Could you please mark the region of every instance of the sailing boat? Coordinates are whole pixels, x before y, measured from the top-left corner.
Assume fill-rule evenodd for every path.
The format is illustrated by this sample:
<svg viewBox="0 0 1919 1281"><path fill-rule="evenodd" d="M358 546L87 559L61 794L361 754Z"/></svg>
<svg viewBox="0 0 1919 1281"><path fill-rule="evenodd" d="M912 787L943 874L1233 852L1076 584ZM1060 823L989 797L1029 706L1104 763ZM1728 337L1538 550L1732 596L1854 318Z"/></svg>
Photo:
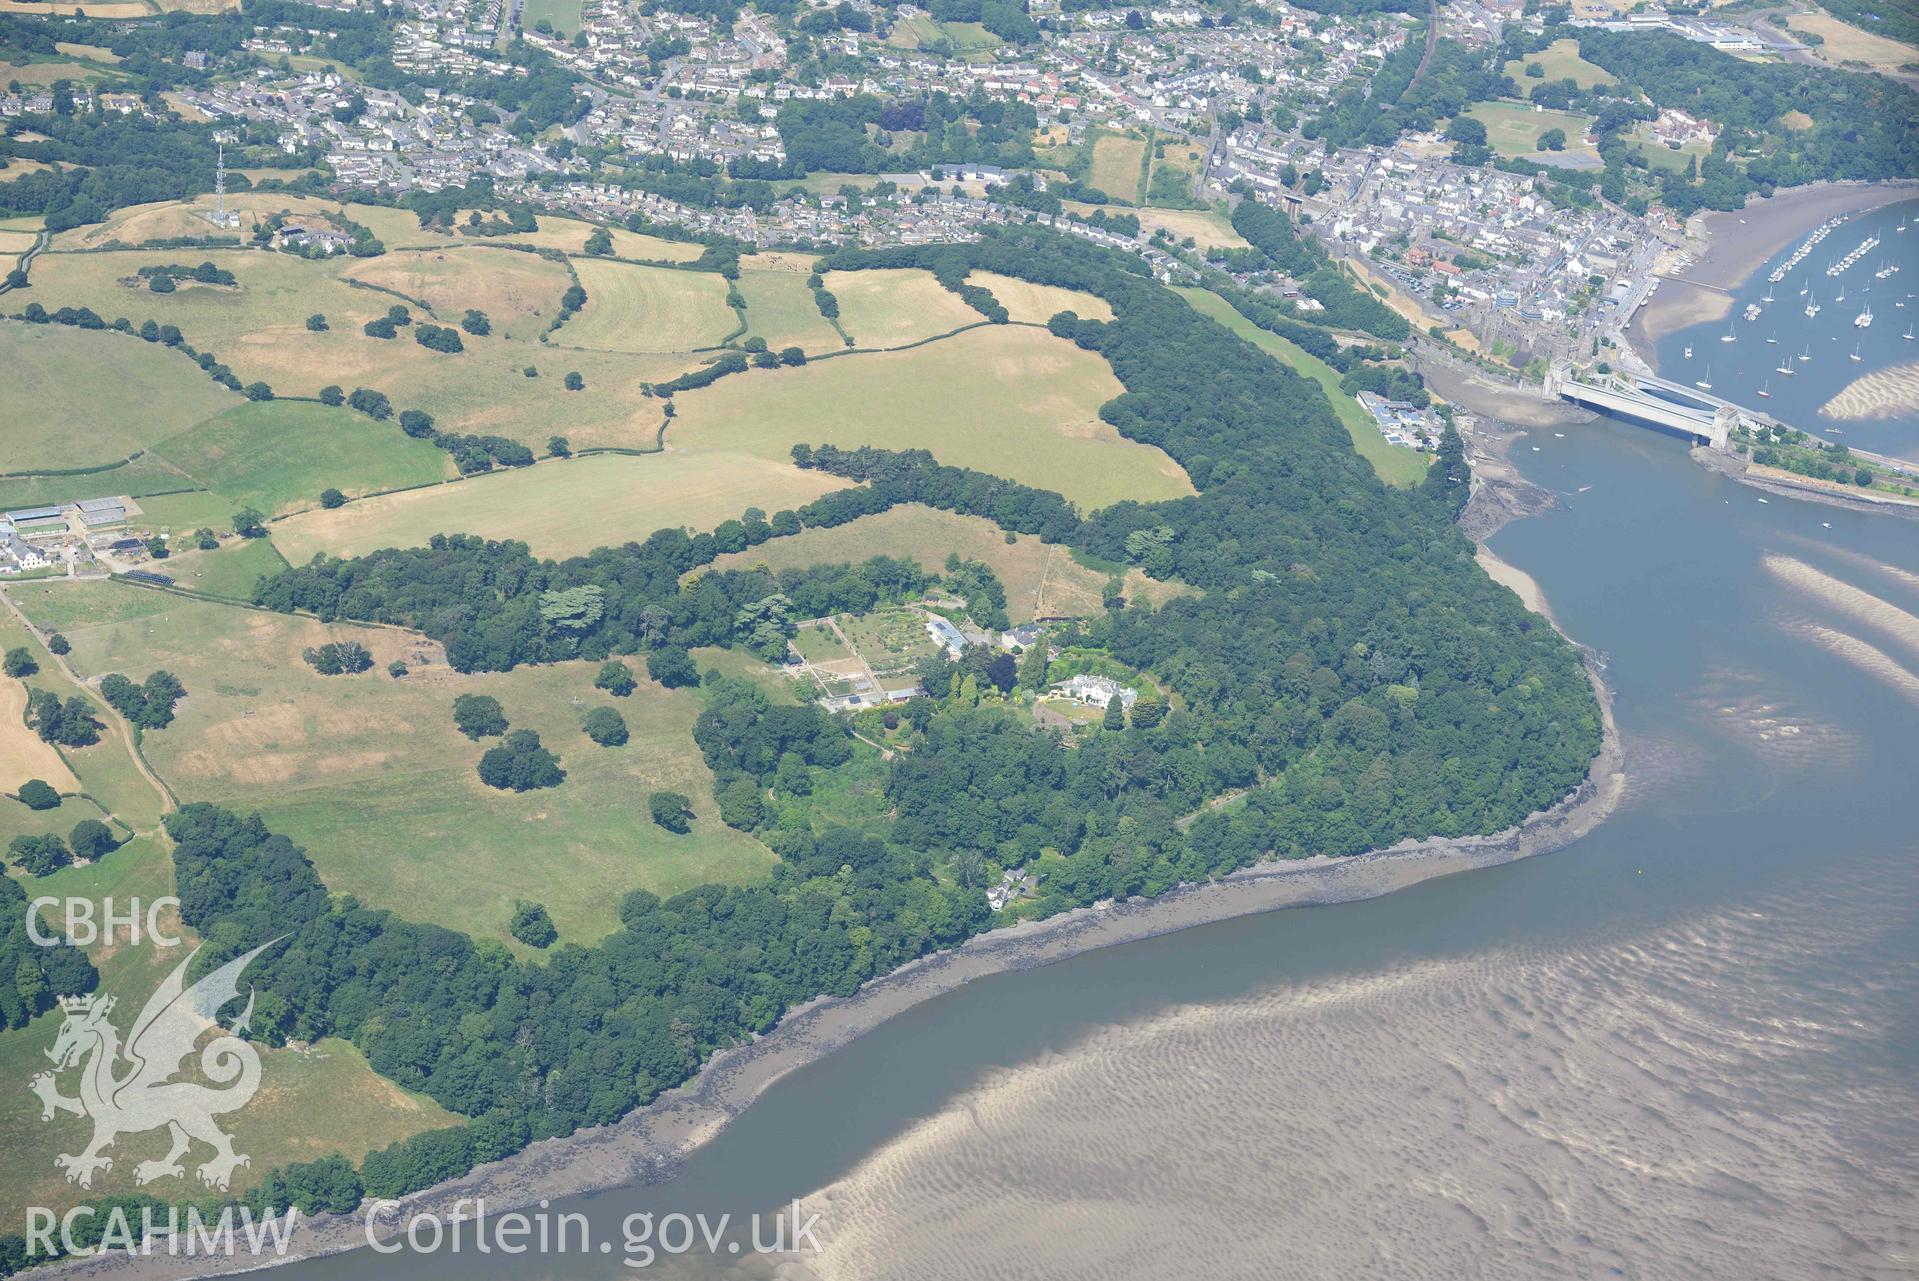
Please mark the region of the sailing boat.
<svg viewBox="0 0 1919 1281"><path fill-rule="evenodd" d="M1693 347L1688 343L1684 348L1684 355L1685 359L1689 360L1693 358Z"/></svg>
<svg viewBox="0 0 1919 1281"><path fill-rule="evenodd" d="M1777 345L1778 341L1776 331L1775 334L1767 338L1766 341L1768 345Z"/></svg>
<svg viewBox="0 0 1919 1281"><path fill-rule="evenodd" d="M1870 327L1873 321L1873 316L1869 302L1864 310L1856 317L1854 323L1857 328L1864 329Z"/></svg>
<svg viewBox="0 0 1919 1281"><path fill-rule="evenodd" d="M1915 340L1914 326L1910 323L1907 330L1902 336L1903 340L1911 341Z"/></svg>
<svg viewBox="0 0 1919 1281"><path fill-rule="evenodd" d="M1805 350L1798 358L1801 362L1809 362L1811 358L1809 344Z"/></svg>
<svg viewBox="0 0 1919 1281"><path fill-rule="evenodd" d="M1770 284L1768 290L1762 298L1762 302L1769 304L1775 301Z"/></svg>
<svg viewBox="0 0 1919 1281"><path fill-rule="evenodd" d="M1758 395L1763 398L1770 398L1769 385L1769 379L1758 392Z"/></svg>
<svg viewBox="0 0 1919 1281"><path fill-rule="evenodd" d="M1710 367L1708 366L1705 374L1700 380L1696 380L1695 386L1707 390L1711 390L1713 385L1710 379Z"/></svg>
<svg viewBox="0 0 1919 1281"><path fill-rule="evenodd" d="M1728 332L1720 336L1721 343L1731 343L1736 342L1737 338L1736 333L1736 320L1730 323Z"/></svg>
<svg viewBox="0 0 1919 1281"><path fill-rule="evenodd" d="M1805 315L1809 318L1816 316L1820 309L1820 305L1816 302L1816 293L1808 302L1805 308Z"/></svg>
<svg viewBox="0 0 1919 1281"><path fill-rule="evenodd" d="M1792 367L1789 361L1782 361L1781 365L1775 368L1774 372L1789 377L1794 376L1796 372Z"/></svg>
<svg viewBox="0 0 1919 1281"><path fill-rule="evenodd" d="M1855 362L1861 362L1862 358L1860 345L1856 344L1854 352L1850 354L1849 358Z"/></svg>

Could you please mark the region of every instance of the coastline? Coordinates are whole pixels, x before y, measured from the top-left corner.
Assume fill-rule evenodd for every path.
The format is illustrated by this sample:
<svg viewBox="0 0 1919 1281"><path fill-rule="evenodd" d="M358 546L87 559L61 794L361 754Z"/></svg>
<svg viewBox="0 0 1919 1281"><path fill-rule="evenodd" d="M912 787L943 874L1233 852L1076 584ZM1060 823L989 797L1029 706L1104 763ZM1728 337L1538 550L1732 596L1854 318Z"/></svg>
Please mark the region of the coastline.
<svg viewBox="0 0 1919 1281"><path fill-rule="evenodd" d="M691 1154L713 1139L784 1076L822 1059L908 1009L983 978L1046 965L1094 950L1282 908L1328 905L1378 897L1441 876L1503 864L1562 848L1592 831L1617 809L1625 793L1623 747L1598 655L1567 636L1579 651L1603 721L1601 747L1580 785L1554 805L1499 833L1409 841L1359 855L1265 862L1213 881L1180 887L1156 898L1106 903L986 932L953 949L923 957L866 983L852 997L823 997L793 1009L766 1035L716 1054L694 1078L612 1125L544 1141L458 1179L400 1199L399 1221L426 1214L452 1222L474 1198L485 1198L490 1214L628 1185L668 1183ZM244 1273L348 1251L366 1244L363 1208L353 1214L302 1219L283 1256L188 1259L119 1255L55 1262L43 1275L169 1278ZM1487 549L1483 540L1505 520L1494 516L1475 537L1480 564L1559 630L1537 582ZM1506 437L1491 442L1490 454L1502 460Z"/></svg>
<svg viewBox="0 0 1919 1281"><path fill-rule="evenodd" d="M1766 198L1751 197L1742 210L1696 215L1686 230L1695 261L1679 275L1662 275L1659 292L1639 308L1623 332L1632 350L1657 372L1656 345L1661 338L1681 328L1726 316L1733 306L1731 291L1740 287L1766 262L1827 219L1841 213L1856 212L1919 196L1919 181L1863 183L1819 183L1786 190Z"/></svg>

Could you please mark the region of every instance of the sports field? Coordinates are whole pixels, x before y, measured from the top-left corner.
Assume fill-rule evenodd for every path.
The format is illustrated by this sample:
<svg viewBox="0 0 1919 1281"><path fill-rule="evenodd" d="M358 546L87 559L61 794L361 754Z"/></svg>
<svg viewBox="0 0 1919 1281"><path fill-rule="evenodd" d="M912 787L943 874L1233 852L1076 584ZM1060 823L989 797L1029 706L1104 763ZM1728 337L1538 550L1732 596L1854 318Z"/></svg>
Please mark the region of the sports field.
<svg viewBox="0 0 1919 1281"><path fill-rule="evenodd" d="M112 670L142 676L157 666L173 671L188 689L174 725L145 736L147 758L182 794L262 812L270 826L306 847L329 887L408 916L503 940L515 897L544 902L565 939L587 943L616 927L618 899L631 887L670 894L697 884L762 876L774 860L769 850L717 822L709 774L689 738L700 696L643 682L632 697L617 701L592 687L597 664L569 663L464 677L446 667L433 643L398 629L354 627L160 595L123 583L62 584L93 599L86 605L96 617L136 616L67 628L76 668L90 677ZM495 695L514 725L533 728L560 758L569 778L557 789L520 794L494 791L479 782L474 768L486 745L462 737L451 724L451 700L463 691ZM330 639L359 639L375 654L375 668L358 676L321 678L301 660L302 649ZM645 818L645 796L658 787L693 796L697 820L692 835L672 837ZM617 707L633 737L623 748L600 748L580 732L584 712L602 704ZM384 669L395 658L413 665L409 676L395 681ZM129 594L161 601L159 613L124 599Z"/></svg>
<svg viewBox="0 0 1919 1281"><path fill-rule="evenodd" d="M805 285L810 267L803 259L790 268L760 268L754 264L768 255L759 255L742 260L738 287L747 300L748 337L762 337L774 350L795 345L814 355L843 348L840 336L820 314L811 290Z"/></svg>
<svg viewBox="0 0 1919 1281"><path fill-rule="evenodd" d="M657 529L685 525L704 532L756 505L769 512L799 506L847 482L792 466L789 458L770 459L722 448L698 453L675 450L649 456L605 455L544 461L532 467L498 472L452 484L375 497L329 511L316 508L274 524L271 538L292 563L303 563L319 550L336 555L363 554L383 547L424 545L433 534L462 532L527 542L537 555L563 557L646 537Z"/></svg>
<svg viewBox="0 0 1919 1281"><path fill-rule="evenodd" d="M1540 64L1544 72L1543 82L1572 78L1582 90L1614 83L1614 78L1602 68L1581 59L1576 39L1562 39L1554 42L1544 50L1504 63L1503 73L1512 79L1524 95L1529 85L1542 83L1542 78L1529 78L1524 74L1526 65L1536 62Z"/></svg>
<svg viewBox="0 0 1919 1281"><path fill-rule="evenodd" d="M1594 148L1581 142L1594 117L1576 113L1541 109L1528 104L1507 101L1474 103L1466 113L1486 125L1489 145L1500 155L1508 157L1529 156L1538 151L1538 140L1546 131L1556 128L1563 130L1567 139L1565 155L1598 155Z"/></svg>
<svg viewBox="0 0 1919 1281"><path fill-rule="evenodd" d="M468 308L486 313L494 335L534 341L559 313L561 297L572 282L563 265L529 253L474 245L457 248L391 252L349 265L343 278L379 286L425 302L445 324L458 325ZM488 340L467 335L464 340L469 348Z"/></svg>
<svg viewBox="0 0 1919 1281"><path fill-rule="evenodd" d="M829 272L824 276L824 287L838 299L840 325L861 349L883 349L901 346L980 322L985 318L939 284L930 272L918 269L879 269Z"/></svg>
<svg viewBox="0 0 1919 1281"><path fill-rule="evenodd" d="M715 274L582 258L574 263L587 297L586 307L552 336L555 345L632 353L684 352L715 345L737 328L737 318L725 302L725 282Z"/></svg>
<svg viewBox="0 0 1919 1281"><path fill-rule="evenodd" d="M1339 385L1339 372L1285 339L1257 327L1216 294L1200 289L1179 289L1179 293L1197 309L1298 372L1318 382L1360 455L1367 459L1381 479L1395 485L1409 486L1424 476L1428 463L1426 456L1391 445L1382 436L1373 420Z"/></svg>
<svg viewBox="0 0 1919 1281"><path fill-rule="evenodd" d="M337 488L348 496L432 483L455 473L449 454L423 441L406 436L392 422L380 423L348 410L313 403L278 401L251 404L229 396L230 407L197 426L156 446L155 454L238 506L250 506L269 516L288 510L317 506L322 489Z"/></svg>
<svg viewBox="0 0 1919 1281"><path fill-rule="evenodd" d="M1103 298L1083 291L1036 283L991 272L973 271L965 283L986 288L1008 311L1013 320L1043 324L1060 311L1071 311L1084 319L1107 321L1113 318L1112 308Z"/></svg>
<svg viewBox="0 0 1919 1281"><path fill-rule="evenodd" d="M535 30L540 22L547 22L556 34L569 37L581 30L583 0L527 0L522 17L523 28L530 31Z"/></svg>
<svg viewBox="0 0 1919 1281"><path fill-rule="evenodd" d="M678 397L679 415L668 430L668 444L694 452L746 453L784 463L795 443L930 450L942 463L970 467L1062 493L1088 511L1127 497L1150 501L1190 494L1190 482L1176 463L1157 448L1128 441L1098 418L1098 408L1123 390L1102 359L1039 330L1025 327L985 326L902 352L857 354L778 371L750 371Z"/></svg>

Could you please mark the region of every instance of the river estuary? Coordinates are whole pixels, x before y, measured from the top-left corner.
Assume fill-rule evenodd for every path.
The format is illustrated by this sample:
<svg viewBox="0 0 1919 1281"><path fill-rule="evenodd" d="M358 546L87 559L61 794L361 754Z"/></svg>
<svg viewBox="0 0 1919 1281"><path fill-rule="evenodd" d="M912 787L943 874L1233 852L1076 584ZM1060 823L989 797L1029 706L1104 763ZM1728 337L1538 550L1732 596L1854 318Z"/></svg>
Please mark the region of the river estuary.
<svg viewBox="0 0 1919 1281"><path fill-rule="evenodd" d="M1693 466L1677 441L1604 421L1524 436L1511 455L1560 505L1499 533L1493 547L1540 582L1564 628L1604 654L1625 742L1628 797L1609 823L1559 853L1433 881L1375 900L1244 918L981 981L922 1006L778 1084L668 1182L559 1203L592 1222L594 1248L556 1257L402 1254L378 1261L381 1276L582 1278L631 1274L622 1227L635 1212L743 1215L802 1199L827 1248L777 1259L701 1253L653 1262L653 1274L740 1277L1546 1276L1909 1277L1919 1261L1919 834L1911 791L1919 736L1919 541L1910 522L1771 498ZM363 1252L294 1266L301 1281L368 1276Z"/></svg>

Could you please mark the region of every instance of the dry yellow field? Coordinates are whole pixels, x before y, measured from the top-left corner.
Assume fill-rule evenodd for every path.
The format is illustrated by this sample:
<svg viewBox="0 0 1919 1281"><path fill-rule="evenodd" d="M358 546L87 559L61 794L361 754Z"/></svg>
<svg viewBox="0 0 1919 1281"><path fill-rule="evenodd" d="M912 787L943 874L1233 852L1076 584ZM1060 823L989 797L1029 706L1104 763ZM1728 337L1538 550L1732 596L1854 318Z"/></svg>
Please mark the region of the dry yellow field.
<svg viewBox="0 0 1919 1281"><path fill-rule="evenodd" d="M635 353L683 352L715 345L738 326L737 318L726 304L726 283L716 274L582 258L573 263L587 296L587 306L552 335L554 345L604 351Z"/></svg>
<svg viewBox="0 0 1919 1281"><path fill-rule="evenodd" d="M983 317L942 286L926 271L918 269L880 269L876 270L828 272L824 279L825 288L836 297L840 308L840 325L861 349L882 349L900 346L980 322Z"/></svg>
<svg viewBox="0 0 1919 1281"><path fill-rule="evenodd" d="M1088 511L1125 498L1155 501L1193 493L1184 471L1161 450L1127 440L1098 418L1098 408L1123 390L1103 358L1028 327L983 326L906 351L853 354L797 368L743 373L677 397L678 413L668 431L668 444L695 452L747 453L783 463L796 443L930 450L942 463L972 468L1061 493Z"/></svg>
<svg viewBox="0 0 1919 1281"><path fill-rule="evenodd" d="M445 324L457 325L465 310L472 308L486 312L495 334L523 340L535 340L559 311L561 297L572 282L562 265L528 253L475 247L460 249L399 251L351 263L342 277L390 289L429 304ZM487 341L468 337L468 347Z"/></svg>
<svg viewBox="0 0 1919 1281"><path fill-rule="evenodd" d="M1790 15L1785 24L1795 32L1810 33L1823 37L1825 43L1813 49L1811 53L1822 60L1837 63L1850 61L1862 63L1877 70L1892 71L1919 60L1919 51L1898 42L1850 25L1824 12Z"/></svg>
<svg viewBox="0 0 1919 1281"><path fill-rule="evenodd" d="M703 532L755 505L770 511L802 505L848 482L774 460L723 451L697 453L672 451L650 456L602 455L542 462L533 467L357 501L333 510L315 509L275 523L271 538L292 563L301 564L317 552L354 556L382 548L423 545L434 533L468 533L527 542L537 556L564 557L644 538L659 528L686 526Z"/></svg>
<svg viewBox="0 0 1919 1281"><path fill-rule="evenodd" d="M1105 576L1074 562L1067 548L1046 544L1031 535L1019 535L1009 545L1002 530L987 519L908 504L837 527L811 530L717 558L715 569L765 567L776 570L842 562L858 562L880 554L917 561L926 571L939 573L949 552L991 565L1006 588L1008 615L1016 625L1040 617L1089 615L1101 611Z"/></svg>
<svg viewBox="0 0 1919 1281"><path fill-rule="evenodd" d="M1119 199L1133 202L1138 197L1146 151L1145 140L1117 135L1106 135L1098 138L1094 144L1092 164L1088 178L1089 185Z"/></svg>
<svg viewBox="0 0 1919 1281"><path fill-rule="evenodd" d="M105 222L77 227L58 234L52 243L54 248L97 248L115 240L127 245L160 239L235 233L215 227L204 215L215 208L215 199L209 195L186 201L165 201L117 209ZM277 192L229 192L226 198L227 210L240 216L240 234L249 234L254 226L282 210L298 214L341 214L366 226L390 248L454 241L420 230L416 216L405 210L353 204Z"/></svg>
<svg viewBox="0 0 1919 1281"><path fill-rule="evenodd" d="M700 257L704 247L696 243L669 240L616 228L607 228L612 237L614 257L645 261L690 262ZM537 215L538 231L497 237L501 243L515 243L562 250L570 254L583 254L586 240L600 228L592 223L544 214Z"/></svg>
<svg viewBox="0 0 1919 1281"><path fill-rule="evenodd" d="M1014 320L1042 324L1061 311L1072 311L1082 318L1109 321L1114 318L1111 306L1103 299L1087 292L1036 283L991 272L973 271L967 278L967 283L988 289L1007 310Z"/></svg>
<svg viewBox="0 0 1919 1281"><path fill-rule="evenodd" d="M0 0L0 14L16 14L46 16L71 16L83 10L89 17L99 19L119 19L149 17L157 10L136 0L100 0L96 3L76 3L69 0L36 0L30 3L19 0Z"/></svg>
<svg viewBox="0 0 1919 1281"><path fill-rule="evenodd" d="M26 726L24 719L27 698L25 683L11 678L0 678L0 792L14 792L29 779L42 779L63 793L79 790L79 782L57 751Z"/></svg>

